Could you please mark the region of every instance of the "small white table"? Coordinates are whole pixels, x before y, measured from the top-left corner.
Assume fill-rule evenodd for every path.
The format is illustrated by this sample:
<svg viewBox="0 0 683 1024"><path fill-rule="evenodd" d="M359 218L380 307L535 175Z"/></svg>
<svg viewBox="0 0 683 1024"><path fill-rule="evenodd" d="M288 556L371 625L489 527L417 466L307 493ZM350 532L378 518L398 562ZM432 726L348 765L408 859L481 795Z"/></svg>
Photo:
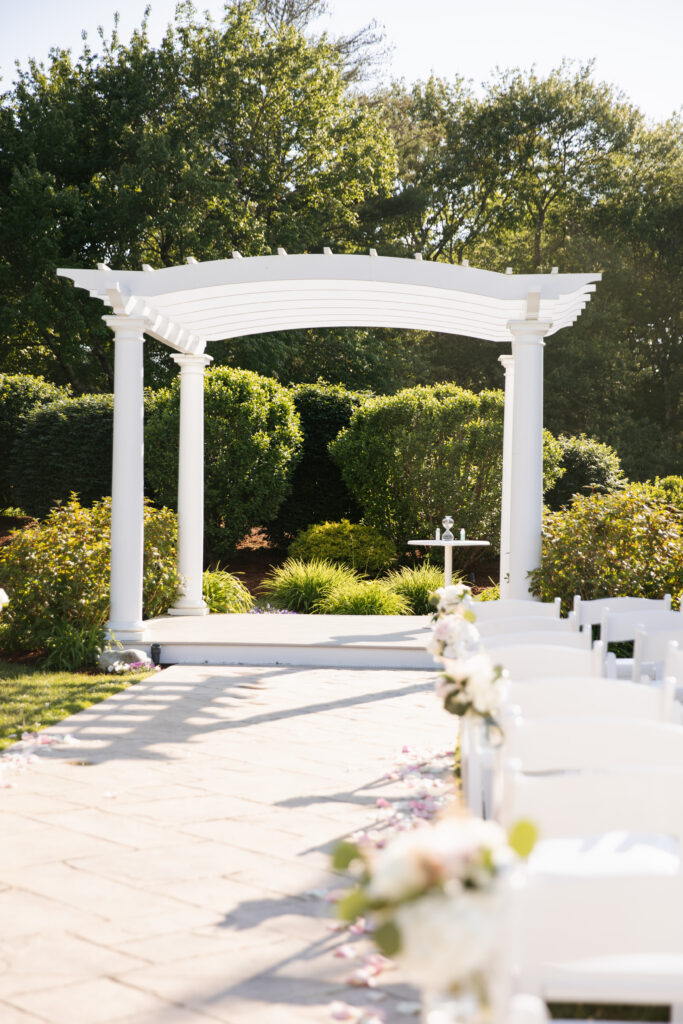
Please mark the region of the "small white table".
<svg viewBox="0 0 683 1024"><path fill-rule="evenodd" d="M413 546L444 547L444 557L445 585L449 587L452 583L452 548L459 547L478 546L476 547L490 546L490 542L481 540L456 540L448 541L432 539L425 540L411 540L407 543Z"/></svg>

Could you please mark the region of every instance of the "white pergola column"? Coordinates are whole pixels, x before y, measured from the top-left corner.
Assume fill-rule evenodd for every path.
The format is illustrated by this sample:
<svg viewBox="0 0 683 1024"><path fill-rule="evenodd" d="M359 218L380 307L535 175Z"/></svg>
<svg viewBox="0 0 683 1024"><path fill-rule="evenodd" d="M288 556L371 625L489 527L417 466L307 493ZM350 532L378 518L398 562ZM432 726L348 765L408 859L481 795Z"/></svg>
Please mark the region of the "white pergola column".
<svg viewBox="0 0 683 1024"><path fill-rule="evenodd" d="M172 357L180 368L180 408L178 498L178 569L181 579L178 596L173 606L169 611L169 615L205 615L209 612L202 593L204 521L204 370L213 358L207 355L176 354Z"/></svg>
<svg viewBox="0 0 683 1024"><path fill-rule="evenodd" d="M499 361L504 369L505 375L502 480L501 512L500 567L500 599L510 598L510 515L512 471L513 406L514 402L514 358L512 354L499 356Z"/></svg>
<svg viewBox="0 0 683 1024"><path fill-rule="evenodd" d="M514 361L514 396L512 418L510 509L509 582L506 597L530 600L528 573L540 565L542 538L543 480L543 359L544 337L553 326L549 321L525 320L507 324L513 336L512 353Z"/></svg>
<svg viewBox="0 0 683 1024"><path fill-rule="evenodd" d="M144 521L144 422L143 353L145 321L143 317L112 315L103 318L114 333L114 414L112 472L110 611L107 627L118 641L126 645L144 640L145 632L142 615Z"/></svg>

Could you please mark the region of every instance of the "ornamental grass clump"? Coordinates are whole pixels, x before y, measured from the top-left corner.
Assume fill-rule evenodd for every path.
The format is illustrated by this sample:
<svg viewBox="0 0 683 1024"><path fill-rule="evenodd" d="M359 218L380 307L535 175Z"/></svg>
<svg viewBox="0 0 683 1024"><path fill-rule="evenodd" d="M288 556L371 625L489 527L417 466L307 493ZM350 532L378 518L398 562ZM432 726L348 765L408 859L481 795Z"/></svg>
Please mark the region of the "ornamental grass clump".
<svg viewBox="0 0 683 1024"><path fill-rule="evenodd" d="M343 565L336 565L328 561L317 559L306 561L289 557L282 566L275 569L264 579L259 590L274 608L302 613L310 613L316 610L314 606L334 589L344 584L357 582L360 578L356 572Z"/></svg>
<svg viewBox="0 0 683 1024"><path fill-rule="evenodd" d="M246 587L236 576L225 571L217 570L208 570L203 573L203 597L211 613L249 613L254 605L254 598Z"/></svg>
<svg viewBox="0 0 683 1024"><path fill-rule="evenodd" d="M545 515L541 566L530 574L532 593L546 601L560 595L564 612L570 610L575 593L586 599L622 596L661 598L667 593L671 594L675 605L679 604L683 590L683 511L668 503L655 487L645 484L634 484L609 494L575 498L568 508Z"/></svg>
<svg viewBox="0 0 683 1024"><path fill-rule="evenodd" d="M423 564L415 568L405 566L400 569L388 572L382 581L386 588L392 592L400 595L407 601L411 614L416 615L430 614L432 607L429 594L444 586L444 570L431 564Z"/></svg>
<svg viewBox="0 0 683 1024"><path fill-rule="evenodd" d="M0 616L0 651L8 653L43 653L46 664L59 669L72 670L93 664L103 637L103 630L109 610L110 538L111 503L109 498L96 502L88 509L73 495L69 501L52 509L45 519L16 532L0 549L0 585L11 598ZM144 534L143 615L147 618L162 614L173 604L179 581L176 565L176 517L169 509L154 509L147 501L144 510Z"/></svg>
<svg viewBox="0 0 683 1024"><path fill-rule="evenodd" d="M389 590L382 581L358 581L343 582L315 604L313 610L321 614L340 615L410 615L410 607L406 598Z"/></svg>
<svg viewBox="0 0 683 1024"><path fill-rule="evenodd" d="M396 560L396 550L392 542L372 527L361 524L351 523L347 518L337 522L328 522L313 524L298 535L289 547L290 557L307 560L314 559L323 559L329 562L345 565L365 575L373 575L384 570Z"/></svg>

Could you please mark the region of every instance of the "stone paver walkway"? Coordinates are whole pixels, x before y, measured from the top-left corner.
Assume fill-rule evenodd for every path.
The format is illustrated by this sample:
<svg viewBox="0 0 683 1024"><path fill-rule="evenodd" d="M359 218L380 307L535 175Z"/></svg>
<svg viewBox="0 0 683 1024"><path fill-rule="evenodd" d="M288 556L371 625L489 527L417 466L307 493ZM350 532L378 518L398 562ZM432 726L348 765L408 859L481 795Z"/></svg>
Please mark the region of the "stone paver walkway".
<svg viewBox="0 0 683 1024"><path fill-rule="evenodd" d="M346 937L330 929L331 907L318 892L344 883L329 872L329 853L337 840L375 821L377 799L396 795L398 783L385 778L402 746L442 747L453 740L454 725L433 697L433 673L360 670L174 666L49 730L74 740L44 751L26 771L9 777L17 786L0 790L0 1021L4 1024L210 1024L293 1024L329 1021L332 1000L370 1005L368 992L346 987L349 963L333 955ZM389 1022L414 1019L398 1013L415 994L394 973L381 976L382 1007Z"/></svg>

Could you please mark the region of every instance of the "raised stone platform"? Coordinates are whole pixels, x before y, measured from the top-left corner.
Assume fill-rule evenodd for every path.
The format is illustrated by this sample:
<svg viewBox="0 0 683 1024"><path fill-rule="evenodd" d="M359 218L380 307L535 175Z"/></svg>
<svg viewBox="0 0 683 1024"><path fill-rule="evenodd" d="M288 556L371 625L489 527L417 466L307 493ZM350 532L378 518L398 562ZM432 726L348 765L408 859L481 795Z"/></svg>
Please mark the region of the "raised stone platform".
<svg viewBox="0 0 683 1024"><path fill-rule="evenodd" d="M339 616L284 614L218 614L206 616L168 616L146 621L147 639L135 646L150 652L152 643L160 644L160 664L225 665L269 665L436 670L436 665L425 649L430 630L429 618L425 616Z"/></svg>

